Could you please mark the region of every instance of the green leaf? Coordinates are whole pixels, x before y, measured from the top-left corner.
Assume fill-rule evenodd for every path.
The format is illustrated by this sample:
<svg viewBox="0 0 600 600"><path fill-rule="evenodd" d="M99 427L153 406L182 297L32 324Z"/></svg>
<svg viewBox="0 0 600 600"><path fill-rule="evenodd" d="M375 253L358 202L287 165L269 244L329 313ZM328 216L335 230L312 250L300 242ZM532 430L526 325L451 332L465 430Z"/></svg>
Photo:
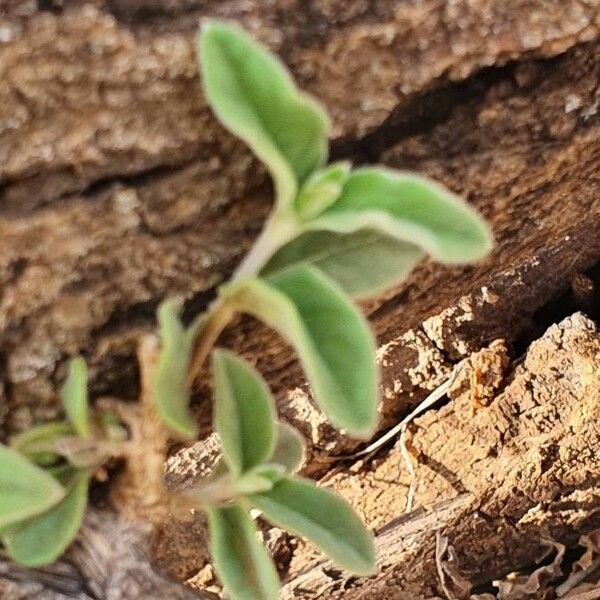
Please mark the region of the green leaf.
<svg viewBox="0 0 600 600"><path fill-rule="evenodd" d="M336 563L343 568L360 575L369 575L375 571L375 554L373 537L347 503L330 491L318 487L308 480L286 478L275 484L270 491L248 496L248 501L255 507L262 511L265 518L280 527L305 538L317 546Z"/></svg>
<svg viewBox="0 0 600 600"><path fill-rule="evenodd" d="M333 423L358 437L367 437L373 433L377 419L377 399L378 377L375 361L375 343L364 317L333 282L314 267L299 266L287 270L264 281L259 279L245 279L232 283L222 291L225 299L237 309L254 315L276 329L295 347L306 372L316 399Z"/></svg>
<svg viewBox="0 0 600 600"><path fill-rule="evenodd" d="M349 175L351 166L349 162L339 162L328 166L325 168L316 172L309 178L301 189L295 201L295 209L299 216L304 220L310 220L316 217L337 200L341 194L343 186Z"/></svg>
<svg viewBox="0 0 600 600"><path fill-rule="evenodd" d="M239 475L260 464L269 458L275 445L275 420L276 416L274 402L266 384L258 372L243 360L224 350L214 350L213 355L213 375L215 388L214 427L220 438L224 457L233 475Z"/></svg>
<svg viewBox="0 0 600 600"><path fill-rule="evenodd" d="M311 231L301 235L278 251L270 260L261 272L262 276L269 276L288 268L302 264L312 265L318 268L339 285L351 296L357 298L364 298L383 291L406 277L423 256L423 251L414 245L368 229L364 229L350 234L338 234L327 231Z"/></svg>
<svg viewBox="0 0 600 600"><path fill-rule="evenodd" d="M414 174L393 171L375 167L369 167L355 170L345 183L341 196L315 220L306 225L313 230L326 230L341 233L348 233L367 228L379 230L387 235L423 248L436 260L446 263L468 262L480 259L490 251L492 242L489 230L483 219L467 204L448 190L428 179Z"/></svg>
<svg viewBox="0 0 600 600"><path fill-rule="evenodd" d="M303 462L305 454L305 444L303 436L293 427L286 423L282 422L278 422L278 433L276 446L270 461L276 464L281 465L285 468L285 472L289 474L296 472Z"/></svg>
<svg viewBox="0 0 600 600"><path fill-rule="evenodd" d="M49 474L12 449L0 444L0 528L10 525L41 513L58 503L65 496L65 491L59 483Z"/></svg>
<svg viewBox="0 0 600 600"><path fill-rule="evenodd" d="M241 507L235 505L230 507L208 509L212 558L218 574L232 600L278 600L279 579L271 557L259 542L255 528L250 518Z"/></svg>
<svg viewBox="0 0 600 600"><path fill-rule="evenodd" d="M280 480L285 474L285 468L282 464L265 463L254 468L240 477L234 484L236 494L243 495L251 494L270 490L276 482Z"/></svg>
<svg viewBox="0 0 600 600"><path fill-rule="evenodd" d="M179 319L179 303L173 299L162 302L158 310L158 318L161 340L161 348L153 376L153 390L156 409L166 425L177 435L185 439L194 439L198 434L198 428L189 407L190 387L188 380L188 367L199 321L186 330Z"/></svg>
<svg viewBox="0 0 600 600"><path fill-rule="evenodd" d="M91 432L91 426L89 414L87 383L87 366L85 360L81 357L76 357L69 362L67 378L60 391L61 399L66 412L69 419L73 425L77 434L81 436L89 436Z"/></svg>
<svg viewBox="0 0 600 600"><path fill-rule="evenodd" d="M42 514L10 528L3 533L3 542L10 558L20 564L31 567L38 567L52 563L62 555L75 537L81 525L85 512L89 479L89 473L80 471L75 474L66 496L55 506Z"/></svg>
<svg viewBox="0 0 600 600"><path fill-rule="evenodd" d="M10 440L10 447L14 450L24 455L37 464L48 465L54 463L59 459L59 455L52 450L56 441L64 437L75 435L74 427L71 423L63 422L51 422L32 427L14 436Z"/></svg>
<svg viewBox="0 0 600 600"><path fill-rule="evenodd" d="M296 88L287 70L276 58L237 27L214 21L207 21L203 26L199 41L199 55L204 93L215 114L224 126L245 142L266 166L274 180L278 199L282 206L290 206L297 192L297 184L302 182L315 170L326 162L329 118L316 101Z"/></svg>

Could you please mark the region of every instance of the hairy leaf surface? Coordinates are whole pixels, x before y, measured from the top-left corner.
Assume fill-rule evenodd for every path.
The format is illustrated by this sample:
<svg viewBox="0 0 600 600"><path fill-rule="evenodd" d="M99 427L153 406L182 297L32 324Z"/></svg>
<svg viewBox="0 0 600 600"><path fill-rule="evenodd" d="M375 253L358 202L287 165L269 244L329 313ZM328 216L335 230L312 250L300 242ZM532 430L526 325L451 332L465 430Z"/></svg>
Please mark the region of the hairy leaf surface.
<svg viewBox="0 0 600 600"><path fill-rule="evenodd" d="M189 397L188 366L196 334L197 324L186 330L179 319L179 304L173 300L167 300L162 303L158 310L158 318L161 340L161 348L153 376L153 392L157 410L166 425L176 434L185 439L194 439L198 433L198 428L189 406Z"/></svg>
<svg viewBox="0 0 600 600"><path fill-rule="evenodd" d="M279 587L279 579L271 558L258 539L256 530L249 516L241 507L236 505L228 507L208 509L208 513L211 538L211 554L218 573L229 595L236 600L277 600Z"/></svg>
<svg viewBox="0 0 600 600"><path fill-rule="evenodd" d="M88 385L87 365L83 357L76 357L69 362L67 378L60 391L61 399L66 412L77 434L81 436L89 436L91 432L91 427L89 411L87 385Z"/></svg>
<svg viewBox="0 0 600 600"><path fill-rule="evenodd" d="M260 279L246 279L233 283L223 292L227 299L234 302L238 310L253 314L280 332L295 348L305 369L316 399L333 423L357 436L369 436L375 428L377 416L376 410L378 377L375 362L375 343L365 319L338 286L314 267L300 266L281 272L265 281Z"/></svg>
<svg viewBox="0 0 600 600"><path fill-rule="evenodd" d="M262 511L265 517L279 527L306 538L317 546L338 565L357 574L364 575L372 574L375 567L375 555L373 537L347 503L332 492L318 487L310 480L286 478L275 484L271 490L249 496L248 501L255 507Z"/></svg>
<svg viewBox="0 0 600 600"><path fill-rule="evenodd" d="M213 355L213 371L215 387L214 425L222 444L223 455L233 475L240 475L267 460L272 454L276 438L275 420L276 416L274 402L266 384L260 374L245 361L224 350L214 350Z"/></svg>
<svg viewBox="0 0 600 600"><path fill-rule="evenodd" d="M387 235L420 247L438 261L446 263L468 262L480 259L488 253L492 245L491 236L485 221L470 207L457 196L433 181L412 173L397 172L377 167L367 167L355 170L349 177L339 198L316 219L308 225L315 230L326 230L342 233L348 233L367 228L378 230Z"/></svg>
<svg viewBox="0 0 600 600"><path fill-rule="evenodd" d="M312 172L323 165L326 159L329 122L327 115L314 99L298 90L286 69L278 60L239 28L216 21L207 21L202 29L199 44L201 74L205 95L213 110L223 125L246 143L266 166L274 180L278 199L283 206L291 206L299 186Z"/></svg>
<svg viewBox="0 0 600 600"><path fill-rule="evenodd" d="M65 496L65 490L51 475L12 449L0 444L0 528L10 525L39 514L47 510L59 502Z"/></svg>
<svg viewBox="0 0 600 600"><path fill-rule="evenodd" d="M328 231L311 231L303 234L285 246L274 255L262 271L266 277L288 268L302 264L312 265L318 268L339 285L349 295L356 298L364 298L381 292L404 279L425 254L416 246L370 229L364 229L348 234L339 234Z"/></svg>
<svg viewBox="0 0 600 600"><path fill-rule="evenodd" d="M73 477L66 495L59 503L39 516L33 517L8 529L3 536L3 542L10 558L20 564L32 567L38 567L52 563L63 554L75 537L82 523L86 508L89 479L89 474L84 471L78 471Z"/></svg>

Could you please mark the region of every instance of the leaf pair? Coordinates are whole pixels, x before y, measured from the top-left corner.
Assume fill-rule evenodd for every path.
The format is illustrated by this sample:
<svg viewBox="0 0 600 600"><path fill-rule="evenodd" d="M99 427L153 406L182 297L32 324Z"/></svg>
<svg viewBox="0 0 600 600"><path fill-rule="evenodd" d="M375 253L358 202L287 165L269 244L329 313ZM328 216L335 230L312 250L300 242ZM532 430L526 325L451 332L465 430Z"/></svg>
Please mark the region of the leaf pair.
<svg viewBox="0 0 600 600"><path fill-rule="evenodd" d="M279 585L276 570L267 552L259 542L256 530L248 513L251 508L258 508L267 519L279 526L312 541L341 566L360 574L372 573L374 565L373 540L349 505L330 492L316 487L311 481L291 476L302 458L302 446L297 433L288 426L276 425L274 402L265 383L258 373L242 360L224 351L214 351L213 358L215 389L215 429L221 438L224 460L232 476L242 481L250 474L260 474L270 482L261 489L260 482L252 480L256 490L238 494L232 505L208 507L211 532L211 549L215 565L230 594L237 600L276 600Z"/></svg>
<svg viewBox="0 0 600 600"><path fill-rule="evenodd" d="M339 284L350 297L363 298L379 293L405 278L426 253L442 263L455 263L476 261L486 255L491 247L491 238L486 225L468 206L453 194L429 180L414 174L396 172L376 167L356 169L349 174L335 200L312 220L303 224L303 233L285 245L268 261L262 272L266 277L304 263L316 266Z"/></svg>
<svg viewBox="0 0 600 600"><path fill-rule="evenodd" d="M367 437L373 432L377 420L376 403L378 380L375 358L375 344L367 324L360 312L331 280L314 267L300 265L282 271L266 279L256 278L238 280L222 289L221 294L230 309L252 314L280 332L296 349L312 387L316 400L334 424L356 436ZM159 309L162 345L154 378L154 393L158 410L166 424L179 435L192 438L198 430L189 410L189 390L187 372L196 326L186 331L179 321L177 304L166 300ZM264 423L257 423L253 417L254 406L268 390L260 388L253 389L252 379L245 379L242 373L230 374L239 391L248 385L248 405L238 407L238 427L253 427L254 437L252 444L255 452L272 450L274 437L267 423L274 420L273 414L264 416ZM216 402L217 425L231 418L231 408L224 399ZM228 385L221 371L221 363L217 361L214 368L215 377L224 383L216 388L222 390ZM230 464L232 472L239 473L243 466ZM229 445L226 437L222 444Z"/></svg>
<svg viewBox="0 0 600 600"><path fill-rule="evenodd" d="M9 557L16 562L31 567L43 566L54 562L66 549L75 537L82 523L87 503L87 498L90 474L86 471L73 471L66 484L66 491L61 487L62 498L56 505L50 505L48 509L36 516L9 526L2 531L2 539Z"/></svg>
<svg viewBox="0 0 600 600"><path fill-rule="evenodd" d="M88 470L79 470L69 465L44 469L33 463L51 465L59 458L52 450L54 442L66 436L79 435L84 437L90 435L91 427L87 397L87 369L83 359L77 358L69 363L68 377L61 391L61 398L70 423L51 423L30 429L11 440L11 448L0 445L0 536L10 558L21 564L34 567L49 564L58 558L70 544L80 527L85 511L90 474Z"/></svg>

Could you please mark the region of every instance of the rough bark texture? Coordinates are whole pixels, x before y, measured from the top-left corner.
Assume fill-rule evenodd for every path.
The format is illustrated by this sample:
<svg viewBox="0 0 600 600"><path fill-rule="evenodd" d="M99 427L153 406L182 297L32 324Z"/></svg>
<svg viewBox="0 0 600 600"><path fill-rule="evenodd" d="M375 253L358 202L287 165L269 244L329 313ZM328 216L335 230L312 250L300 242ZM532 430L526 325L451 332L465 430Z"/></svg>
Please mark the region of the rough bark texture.
<svg viewBox="0 0 600 600"><path fill-rule="evenodd" d="M381 428L389 426L447 378L454 364L501 337L514 360L552 324L580 309L597 318L600 247L600 6L599 0L295 0L247 1L157 0L0 1L0 437L53 417L60 411L55 392L66 358L82 351L92 366L93 396L137 397L136 339L153 327L155 307L167 295L183 296L188 316L203 308L254 239L269 208L270 186L264 172L243 146L220 128L201 97L193 41L199 19L208 15L236 19L278 53L290 67L301 86L319 97L333 116L332 155L428 173L468 199L489 219L498 243L491 257L474 267L448 269L425 261L407 281L363 306L378 335L383 376ZM598 466L593 452L599 372L598 335L593 324L578 315L553 328L528 350L525 362L486 390L486 405L469 418L472 388L442 409L428 414L417 423L409 447L418 460L416 498L418 505L445 505L428 515L418 511L399 523L409 478L397 449L328 477L328 483L347 496L379 534L382 571L371 581L347 579L328 566L308 567L314 555L308 547L276 531L264 529L283 574L291 578L285 597L427 598L457 583L455 561L477 592L511 570L534 564L547 537L571 546L596 523ZM185 598L193 593L154 574L141 547L151 533L123 523L106 512L91 512L91 523L102 521L98 547L116 547L90 569L80 544L53 570L31 573L0 563L0 598ZM332 470L322 455L351 453L357 444L331 429L313 405L290 349L266 329L245 318L226 331L220 342L241 351L264 372L277 395L281 414L304 432L312 447L304 472L317 476ZM154 567L175 579L218 593L207 559L204 521L165 524L153 542ZM171 460L168 479L174 487L203 472L215 454L213 435ZM204 385L197 393L198 417L209 434L210 409ZM141 548L118 568L128 546ZM436 545L450 576L434 560Z"/></svg>
<svg viewBox="0 0 600 600"><path fill-rule="evenodd" d="M595 450L600 442L597 421L600 393L600 336L595 325L579 313L551 327L545 335L531 345L522 363L507 375L504 390L495 397L491 405L473 412L468 390L439 410L430 412L415 422L408 444L416 460L416 502L431 509L430 515L409 521L415 530L411 531L406 522L394 523L404 504L407 483L406 470L399 448L392 449L385 457L358 471L335 476L328 484L348 498L375 529L385 528L379 535L380 574L368 582L344 581L344 576L325 565L295 579L287 588L284 598L424 598L444 595L435 560L436 534L447 539L459 563L452 567L476 587L487 584L532 563L532 557L541 556L548 540L573 546L580 535L599 526L600 464ZM302 561L310 551L297 550L295 560ZM440 513L435 505L445 500L447 505Z"/></svg>

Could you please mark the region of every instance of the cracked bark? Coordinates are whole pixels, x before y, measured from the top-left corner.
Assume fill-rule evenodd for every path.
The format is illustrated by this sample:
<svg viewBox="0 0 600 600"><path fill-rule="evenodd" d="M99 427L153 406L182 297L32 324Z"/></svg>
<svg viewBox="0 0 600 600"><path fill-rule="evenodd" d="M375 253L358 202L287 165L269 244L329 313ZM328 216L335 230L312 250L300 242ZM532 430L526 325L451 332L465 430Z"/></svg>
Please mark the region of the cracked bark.
<svg viewBox="0 0 600 600"><path fill-rule="evenodd" d="M498 244L491 258L474 267L448 269L424 262L408 281L364 306L378 335L383 375L381 427L387 427L439 384L457 361L502 336L519 353L555 318L543 308L557 297L562 317L580 306L569 290L571 278L594 267L600 256L600 218L598 156L600 150L598 2L566 0L351 2L322 1L242 2L164 1L0 2L0 340L2 376L0 419L2 436L58 415L55 391L67 356L83 352L91 365L93 394L136 398L138 381L133 357L137 336L153 327L155 306L168 294L185 298L187 315L203 307L255 237L269 207L269 185L262 170L240 144L222 131L210 115L198 87L192 40L199 18L208 15L237 19L284 58L301 85L322 99L334 118L333 156L418 170L437 178L475 204L491 222ZM220 342L242 352L264 372L277 395L280 412L303 431L314 448L305 473L324 473L319 455L352 451L356 444L332 430L312 404L290 350L265 329L245 318L226 331ZM188 579L206 563L202 522L192 528L168 524L154 548L159 566L177 580ZM73 597L97 588L98 597L111 597L104 571L84 574L63 563ZM5 569L0 576L12 595L49 594L52 586ZM198 416L207 435L210 412L204 387L196 395ZM196 458L211 454L202 441L194 449ZM303 549L293 552L292 571L302 561ZM151 578L161 598L165 580ZM173 476L184 480L188 470L180 465Z"/></svg>
<svg viewBox="0 0 600 600"><path fill-rule="evenodd" d="M476 588L501 578L506 574L530 565L533 557L540 556L547 539L573 546L580 535L599 527L600 465L595 450L600 442L597 422L600 394L600 335L595 324L578 313L549 328L546 334L531 345L523 361L509 376L509 383L490 405L471 415L469 393L464 393L441 409L426 414L415 422L410 446L419 463L417 467L417 502L426 507L399 519L395 517L406 493L407 481L399 449L393 448L383 459L361 469L358 473L344 472L328 483L332 488L348 498L379 533L377 537L379 574L368 580L347 580L329 564L321 564L295 576L284 590L283 598L380 598L404 600L445 596L435 569L436 534L442 531L457 556L460 573ZM299 565L307 560L313 550L306 548L295 553Z"/></svg>

